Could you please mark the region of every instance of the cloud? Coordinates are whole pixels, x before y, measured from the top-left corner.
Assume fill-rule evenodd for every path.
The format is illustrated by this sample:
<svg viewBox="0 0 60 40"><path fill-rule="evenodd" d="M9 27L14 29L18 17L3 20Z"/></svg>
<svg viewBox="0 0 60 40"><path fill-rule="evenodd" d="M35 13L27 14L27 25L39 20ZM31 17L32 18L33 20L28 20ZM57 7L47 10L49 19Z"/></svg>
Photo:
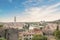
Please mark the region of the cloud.
<svg viewBox="0 0 60 40"><path fill-rule="evenodd" d="M51 1L55 1L53 0L48 0Z"/></svg>
<svg viewBox="0 0 60 40"><path fill-rule="evenodd" d="M45 20L46 21L51 21L55 20L60 19L60 11L57 10L60 10L58 7L59 5L60 7L60 3L56 3L58 4L47 6L37 7L33 7L25 9L24 13L23 11L24 16L19 17L18 16L17 21L26 22L24 21L29 22L33 22Z"/></svg>
<svg viewBox="0 0 60 40"><path fill-rule="evenodd" d="M59 10L60 6L59 8L60 4L60 3L57 3L57 4L46 6L46 5L39 7L34 7L26 8L24 12L23 12L21 17L20 14L17 16L17 22L36 22L45 21L43 20L47 21L51 21L55 20L60 19L60 10L59 12L60 8ZM3 22L8 22L6 21L10 22L8 21L12 22L13 20L13 18L4 18L6 19L1 19L0 21Z"/></svg>
<svg viewBox="0 0 60 40"><path fill-rule="evenodd" d="M29 7L40 6L40 4L45 0L28 0L22 3L25 7Z"/></svg>
<svg viewBox="0 0 60 40"><path fill-rule="evenodd" d="M11 3L12 3L13 0L7 0Z"/></svg>
<svg viewBox="0 0 60 40"><path fill-rule="evenodd" d="M24 7L28 8L31 7L37 7L35 6L39 7L37 6L47 5L48 4L49 6L50 3L54 4L51 2L55 2L57 0L27 0L24 2L21 3L25 6Z"/></svg>
<svg viewBox="0 0 60 40"><path fill-rule="evenodd" d="M14 22L14 18L11 17L10 19L10 17L8 18L9 17L5 18L0 17L0 22Z"/></svg>

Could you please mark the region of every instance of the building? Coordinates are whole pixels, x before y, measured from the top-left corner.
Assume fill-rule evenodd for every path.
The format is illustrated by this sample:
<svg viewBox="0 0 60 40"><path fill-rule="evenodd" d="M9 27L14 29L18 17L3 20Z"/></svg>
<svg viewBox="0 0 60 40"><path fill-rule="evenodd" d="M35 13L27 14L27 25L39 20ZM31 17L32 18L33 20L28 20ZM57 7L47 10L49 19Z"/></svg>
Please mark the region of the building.
<svg viewBox="0 0 60 40"><path fill-rule="evenodd" d="M49 35L53 34L53 33L56 29L57 28L57 24L55 23L47 23L47 25L43 28L43 32L47 35Z"/></svg>
<svg viewBox="0 0 60 40"><path fill-rule="evenodd" d="M23 29L23 25L25 24L17 22L16 23L12 22L10 23L5 23L4 26L6 28L14 28Z"/></svg>
<svg viewBox="0 0 60 40"><path fill-rule="evenodd" d="M27 31L21 32L19 32L19 36L20 40L32 40L33 35L38 34L39 35L43 35L42 30L38 29L35 28L35 29Z"/></svg>

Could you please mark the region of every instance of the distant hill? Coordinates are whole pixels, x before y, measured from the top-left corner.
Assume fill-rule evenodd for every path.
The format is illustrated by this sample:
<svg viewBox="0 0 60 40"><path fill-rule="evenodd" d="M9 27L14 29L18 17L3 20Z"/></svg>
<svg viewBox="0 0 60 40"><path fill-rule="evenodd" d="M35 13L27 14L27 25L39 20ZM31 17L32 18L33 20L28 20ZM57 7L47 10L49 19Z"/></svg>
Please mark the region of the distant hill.
<svg viewBox="0 0 60 40"><path fill-rule="evenodd" d="M48 23L60 23L60 18L59 20L51 21L45 22Z"/></svg>
<svg viewBox="0 0 60 40"><path fill-rule="evenodd" d="M60 23L60 18L59 20L51 21L44 21L40 22L42 21L38 22L16 22L16 24L23 24L21 23L25 24L29 24L38 25L36 24L42 25L46 25L48 23ZM0 22L0 24L10 24L15 22Z"/></svg>
<svg viewBox="0 0 60 40"><path fill-rule="evenodd" d="M55 22L60 22L60 18L59 20L55 20Z"/></svg>

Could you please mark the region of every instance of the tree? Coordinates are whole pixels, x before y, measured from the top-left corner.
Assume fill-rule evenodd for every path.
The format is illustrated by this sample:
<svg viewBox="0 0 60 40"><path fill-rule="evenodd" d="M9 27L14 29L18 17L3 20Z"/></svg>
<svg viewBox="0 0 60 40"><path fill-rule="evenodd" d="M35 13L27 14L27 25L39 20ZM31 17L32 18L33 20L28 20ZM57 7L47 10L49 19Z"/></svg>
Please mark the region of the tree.
<svg viewBox="0 0 60 40"><path fill-rule="evenodd" d="M28 40L28 38L24 38L24 40Z"/></svg>
<svg viewBox="0 0 60 40"><path fill-rule="evenodd" d="M38 35L34 35L32 39L33 40L47 40L47 37L46 36Z"/></svg>
<svg viewBox="0 0 60 40"><path fill-rule="evenodd" d="M0 28L4 26L2 25L0 25Z"/></svg>
<svg viewBox="0 0 60 40"><path fill-rule="evenodd" d="M56 30L59 30L59 23L57 21L57 26Z"/></svg>
<svg viewBox="0 0 60 40"><path fill-rule="evenodd" d="M58 30L57 30L54 32L54 37L55 35L56 39L60 39L60 31Z"/></svg>
<svg viewBox="0 0 60 40"><path fill-rule="evenodd" d="M7 40L4 38L0 38L0 40Z"/></svg>
<svg viewBox="0 0 60 40"><path fill-rule="evenodd" d="M25 24L23 28L26 32L26 30L29 30L29 26L30 26L27 22L26 25Z"/></svg>

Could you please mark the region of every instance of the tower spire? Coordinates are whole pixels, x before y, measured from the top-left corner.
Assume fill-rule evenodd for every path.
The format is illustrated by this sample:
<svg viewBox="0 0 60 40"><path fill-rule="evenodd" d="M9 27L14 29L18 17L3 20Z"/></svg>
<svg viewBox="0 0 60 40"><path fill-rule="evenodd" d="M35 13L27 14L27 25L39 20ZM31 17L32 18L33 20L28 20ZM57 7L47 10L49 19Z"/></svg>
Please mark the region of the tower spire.
<svg viewBox="0 0 60 40"><path fill-rule="evenodd" d="M14 16L14 22L16 22L16 16Z"/></svg>

